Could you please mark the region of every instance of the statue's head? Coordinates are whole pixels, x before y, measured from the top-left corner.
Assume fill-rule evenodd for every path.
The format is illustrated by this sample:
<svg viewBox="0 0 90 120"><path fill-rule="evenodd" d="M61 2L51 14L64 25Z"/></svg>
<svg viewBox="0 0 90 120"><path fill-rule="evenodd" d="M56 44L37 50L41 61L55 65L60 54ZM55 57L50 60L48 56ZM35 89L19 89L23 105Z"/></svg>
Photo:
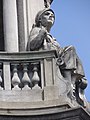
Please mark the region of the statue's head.
<svg viewBox="0 0 90 120"><path fill-rule="evenodd" d="M54 10L49 9L45 9L43 10L38 12L38 14L36 16L35 21L37 26L40 26L41 25L45 27L50 27L51 28L54 23L55 19L55 15L53 11Z"/></svg>

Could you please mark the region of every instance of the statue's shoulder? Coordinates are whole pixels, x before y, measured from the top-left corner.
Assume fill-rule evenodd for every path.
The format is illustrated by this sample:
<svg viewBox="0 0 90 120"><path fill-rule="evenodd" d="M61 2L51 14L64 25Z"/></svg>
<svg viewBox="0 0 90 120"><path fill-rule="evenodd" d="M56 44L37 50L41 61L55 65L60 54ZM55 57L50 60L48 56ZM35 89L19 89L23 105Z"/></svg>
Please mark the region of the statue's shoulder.
<svg viewBox="0 0 90 120"><path fill-rule="evenodd" d="M34 27L31 29L31 33L33 32L37 32L36 33L40 31L42 29L39 27Z"/></svg>
<svg viewBox="0 0 90 120"><path fill-rule="evenodd" d="M38 37L36 36L40 34L39 33L41 29L42 28L37 27L33 27L35 28L32 28L30 32L29 39L30 41L34 39L36 37Z"/></svg>
<svg viewBox="0 0 90 120"><path fill-rule="evenodd" d="M41 29L42 28L36 27L35 27L31 29L30 34L31 36L34 35L38 34Z"/></svg>

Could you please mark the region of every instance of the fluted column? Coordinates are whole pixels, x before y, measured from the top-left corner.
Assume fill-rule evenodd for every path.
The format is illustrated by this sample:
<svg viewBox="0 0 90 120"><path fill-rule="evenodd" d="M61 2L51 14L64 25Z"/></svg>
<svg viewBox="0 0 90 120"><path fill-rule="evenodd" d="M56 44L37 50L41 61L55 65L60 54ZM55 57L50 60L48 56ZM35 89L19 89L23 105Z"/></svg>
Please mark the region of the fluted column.
<svg viewBox="0 0 90 120"><path fill-rule="evenodd" d="M4 37L5 47L5 51L10 52L18 52L18 32L17 17L17 11L16 0L3 0L3 16L4 30Z"/></svg>

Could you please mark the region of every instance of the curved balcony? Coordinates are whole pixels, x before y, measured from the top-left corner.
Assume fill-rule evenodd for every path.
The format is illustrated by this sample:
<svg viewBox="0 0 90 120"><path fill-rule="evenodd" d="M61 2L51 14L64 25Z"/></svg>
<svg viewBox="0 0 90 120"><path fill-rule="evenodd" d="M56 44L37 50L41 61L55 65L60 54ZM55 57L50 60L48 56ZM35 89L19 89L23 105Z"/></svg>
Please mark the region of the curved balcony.
<svg viewBox="0 0 90 120"><path fill-rule="evenodd" d="M55 62L54 62L56 54L56 52L54 51L44 51L42 52L30 52L12 53L0 53L0 97L0 101L15 102L21 102L19 101L27 102L34 101L43 100L43 96L42 93L45 86L52 86L54 83L55 76L54 71L54 66Z"/></svg>
<svg viewBox="0 0 90 120"><path fill-rule="evenodd" d="M11 120L21 119L25 119L29 120L39 119L43 120L44 119L48 119L46 120L60 118L62 119L61 115L64 110L66 113L65 119L66 119L68 114L67 113L71 111L73 113L73 106L70 101L65 94L62 96L60 96L59 91L58 85L56 83L56 61L57 55L55 50L51 50L51 51L26 52L14 53L10 53L0 52L0 120L7 119ZM78 111L81 111L86 112L81 108L77 108ZM72 116L73 115L70 115L71 119L74 120ZM78 117L79 119L80 115L78 112ZM88 114L84 113L88 118ZM62 88L62 83L61 86Z"/></svg>
<svg viewBox="0 0 90 120"><path fill-rule="evenodd" d="M18 109L16 108L35 108L48 106L52 106L55 104L56 105L56 100L57 100L59 95L58 92L58 88L55 84L55 67L56 61L55 63L56 57L57 55L55 50L53 50L51 51L27 52L13 53L9 53L1 52L0 55L0 104L1 108L11 109L13 108ZM48 100L54 100L54 103L52 101L51 103L47 103ZM25 106L23 103L27 104L26 105L26 107ZM60 101L59 103L57 105L59 105ZM29 103L31 104L28 104Z"/></svg>

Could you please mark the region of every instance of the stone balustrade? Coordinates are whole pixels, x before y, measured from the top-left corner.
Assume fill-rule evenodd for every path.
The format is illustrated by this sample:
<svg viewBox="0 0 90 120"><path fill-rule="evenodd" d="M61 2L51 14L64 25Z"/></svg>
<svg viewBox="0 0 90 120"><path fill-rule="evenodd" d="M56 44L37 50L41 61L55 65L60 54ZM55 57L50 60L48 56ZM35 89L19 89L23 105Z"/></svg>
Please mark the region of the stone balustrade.
<svg viewBox="0 0 90 120"><path fill-rule="evenodd" d="M17 97L18 95L18 99L16 101L19 99L19 102L22 98L23 99L23 95L26 96L31 97L31 99L33 95L29 95L32 94L37 94L36 96L40 96L39 100L43 99L43 91L45 88L45 92L44 95L46 95L48 91L47 89L49 88L50 90L52 89L48 87L54 86L55 78L55 65L56 51L54 50L50 51L42 51L34 52L36 51L28 52L20 52L12 53L0 52L0 97L1 95L0 102L3 98L5 102L6 100L7 102L6 97L8 96L10 101L13 101L15 96ZM25 90L27 93L27 95L25 95L25 91L24 93ZM39 91L38 94L37 93L37 91ZM36 101L38 99L37 97ZM47 100L47 95L46 98ZM25 100L27 101L26 98ZM10 93L10 97L9 95ZM14 98L13 96L14 95ZM21 96L22 94L22 97ZM5 97L2 97L3 96ZM28 99L29 101L29 98ZM33 102L33 99L32 100Z"/></svg>
<svg viewBox="0 0 90 120"><path fill-rule="evenodd" d="M1 107L0 108L1 114L6 115L33 115L48 114L51 110L51 113L57 113L57 109L60 110L65 110L73 107L80 106L76 101L74 101L70 100L65 93L66 90L68 90L68 84L64 83L63 80L59 79L59 82L56 76L57 72L56 67L57 69L56 61L57 55L55 50L48 51L44 50L45 51L20 52L12 53L0 52L0 105ZM64 89L64 91L62 91L62 90L62 85ZM59 92L63 93L63 94L59 94L61 93ZM59 91L60 88L60 92Z"/></svg>
<svg viewBox="0 0 90 120"><path fill-rule="evenodd" d="M41 88L41 84L40 83L41 79L40 75L41 77L41 72L39 68L40 68L40 63L38 62L27 62L25 63L14 63L12 64L11 62L11 70L12 68L11 73L11 89L14 90L27 90L36 88L37 85L37 88Z"/></svg>
<svg viewBox="0 0 90 120"><path fill-rule="evenodd" d="M19 53L0 53L0 88L4 90L15 90L19 89L22 90L27 89L42 88L46 85L49 86L47 85L53 84L53 80L51 75L50 77L50 70L48 76L47 69L47 68L52 70L52 66L53 58L55 58L55 51L43 51L41 52L37 52ZM50 81L46 79L50 78ZM45 78L46 80L46 81L44 80ZM52 75L52 72L51 73ZM7 83L9 84L6 84Z"/></svg>

